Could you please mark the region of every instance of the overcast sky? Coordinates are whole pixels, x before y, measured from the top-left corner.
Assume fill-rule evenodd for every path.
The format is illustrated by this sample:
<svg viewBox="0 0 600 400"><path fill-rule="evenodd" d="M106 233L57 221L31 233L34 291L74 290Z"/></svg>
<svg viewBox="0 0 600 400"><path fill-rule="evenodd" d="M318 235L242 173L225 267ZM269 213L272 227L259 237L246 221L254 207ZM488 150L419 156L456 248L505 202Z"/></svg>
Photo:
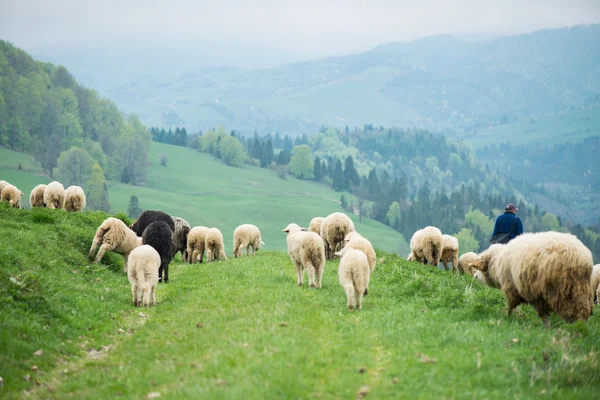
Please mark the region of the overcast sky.
<svg viewBox="0 0 600 400"><path fill-rule="evenodd" d="M394 0L302 0L296 1L274 0L218 0L214 1L196 0L153 1L149 0L104 0L100 1L76 0L0 0L0 37L27 49L63 42L128 40L185 39L222 42L235 42L257 47L291 50L309 56L340 54L366 49L382 43L408 40L441 33L502 35L534 31L539 29L600 22L600 0L453 0L422 0L416 1Z"/></svg>

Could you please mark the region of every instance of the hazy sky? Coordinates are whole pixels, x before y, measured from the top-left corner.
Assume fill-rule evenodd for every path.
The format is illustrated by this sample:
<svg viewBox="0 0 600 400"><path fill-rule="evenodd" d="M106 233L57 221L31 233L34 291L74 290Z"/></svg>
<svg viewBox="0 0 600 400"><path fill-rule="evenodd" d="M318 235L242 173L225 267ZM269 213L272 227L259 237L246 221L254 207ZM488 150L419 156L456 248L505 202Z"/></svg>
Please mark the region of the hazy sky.
<svg viewBox="0 0 600 400"><path fill-rule="evenodd" d="M503 35L533 31L544 28L568 26L576 24L600 22L600 0L456 0L452 1L434 0L408 1L402 0L299 0L295 1L273 0L236 1L174 0L167 1L135 0L0 0L0 37L28 49L61 42L88 41L178 39L209 40L219 42L235 42L257 47L292 50L310 56L348 53L392 41L403 41L439 33Z"/></svg>

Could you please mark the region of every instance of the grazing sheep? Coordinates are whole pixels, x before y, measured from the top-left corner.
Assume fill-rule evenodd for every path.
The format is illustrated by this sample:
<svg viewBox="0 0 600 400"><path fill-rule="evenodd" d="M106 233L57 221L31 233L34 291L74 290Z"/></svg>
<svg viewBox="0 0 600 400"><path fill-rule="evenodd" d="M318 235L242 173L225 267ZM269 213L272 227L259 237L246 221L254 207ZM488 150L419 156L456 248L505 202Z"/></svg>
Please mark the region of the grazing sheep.
<svg viewBox="0 0 600 400"><path fill-rule="evenodd" d="M152 246L157 251L161 258L161 262L158 274L159 283L160 282L168 283L168 268L173 256L173 251L174 247L173 242L173 232L167 222L161 220L150 223L142 233L142 244L146 244Z"/></svg>
<svg viewBox="0 0 600 400"><path fill-rule="evenodd" d="M137 237L134 231L128 228L126 224L119 219L110 217L106 219L97 230L94 237L92 245L89 252L89 259L93 258L97 247L100 246L100 248L94 262L99 263L106 251L112 251L122 255L124 259L124 272L127 272L127 260L130 252L141 244L141 238Z"/></svg>
<svg viewBox="0 0 600 400"><path fill-rule="evenodd" d="M549 315L553 311L567 322L573 322L577 320L587 320L591 314L593 297L590 285L593 264L591 251L573 235L556 232L544 232L540 233L528 233L518 236L505 245L493 245L480 255L480 259L471 264L483 273L489 286L499 288L505 293L509 316L520 303L532 304L547 327Z"/></svg>
<svg viewBox="0 0 600 400"><path fill-rule="evenodd" d="M314 217L310 222L309 226L308 231L317 233L317 234L321 235L321 229L322 223L325 218L323 217Z"/></svg>
<svg viewBox="0 0 600 400"><path fill-rule="evenodd" d="M376 254L374 249L370 241L355 231L350 233L344 238L345 244L344 248L348 247L353 249L358 250L363 252L367 258L370 272L372 274L375 268L376 264Z"/></svg>
<svg viewBox="0 0 600 400"><path fill-rule="evenodd" d="M65 194L64 205L64 209L69 212L82 212L86 205L86 197L84 192L82 188L78 186L71 186L66 189Z"/></svg>
<svg viewBox="0 0 600 400"><path fill-rule="evenodd" d="M141 214L138 218L130 227L138 236L142 236L144 231L152 222L159 221L163 221L167 223L173 233L175 232L175 223L172 217L162 211L146 210Z"/></svg>
<svg viewBox="0 0 600 400"><path fill-rule="evenodd" d="M362 308L362 298L368 291L368 287L370 276L370 269L367 257L362 251L346 247L335 254L341 257L338 273L340 285L344 288L347 296L347 306L351 311L355 306L358 310Z"/></svg>
<svg viewBox="0 0 600 400"><path fill-rule="evenodd" d="M328 259L333 259L334 253L342 248L344 243L344 239L347 234L355 230L353 222L346 214L339 212L335 212L324 218L321 227L321 236L323 240L326 254Z"/></svg>
<svg viewBox="0 0 600 400"><path fill-rule="evenodd" d="M261 234L259 229L257 226L249 224L239 225L234 231L233 236L233 253L236 258L242 255L243 248L246 250L246 256L248 256L249 251L249 247L252 247L252 255L255 255L257 250L264 244L261 239Z"/></svg>
<svg viewBox="0 0 600 400"><path fill-rule="evenodd" d="M464 273L473 276L475 271L474 271L472 266L469 265L479 259L479 257L476 253L472 252L468 252L460 256L457 266L460 273Z"/></svg>
<svg viewBox="0 0 600 400"><path fill-rule="evenodd" d="M9 185L10 184L6 181L2 180L0 180L0 194L2 190L5 186Z"/></svg>
<svg viewBox="0 0 600 400"><path fill-rule="evenodd" d="M442 247L441 260L443 264L446 271L449 270L448 263L452 262L452 271L456 273L457 269L459 248L458 240L455 237L445 234L442 237Z"/></svg>
<svg viewBox="0 0 600 400"><path fill-rule="evenodd" d="M155 290L158 280L159 270L161 262L160 254L151 246L147 245L142 245L133 250L130 254L128 260L128 278L131 284L134 306L142 306L142 297L145 308L156 304Z"/></svg>
<svg viewBox="0 0 600 400"><path fill-rule="evenodd" d="M183 262L187 262L187 245L188 235L191 229L190 224L185 220L181 218L177 217L172 217L175 224L174 237L174 244L175 248L173 253L175 257L175 255L179 250L181 253L181 257Z"/></svg>
<svg viewBox="0 0 600 400"><path fill-rule="evenodd" d="M594 302L600 304L600 264L596 264L598 265L594 265L592 274L591 279L591 283L592 291L594 298Z"/></svg>
<svg viewBox="0 0 600 400"><path fill-rule="evenodd" d="M298 286L302 286L303 280L304 270L308 270L309 282L309 287L322 288L322 278L325 267L325 252L322 238L317 234L313 232L306 232L306 228L302 228L296 224L292 223L282 230L287 234L288 255L296 268Z"/></svg>
<svg viewBox="0 0 600 400"><path fill-rule="evenodd" d="M227 260L224 244L223 236L219 229L213 227L206 233L205 240L205 247L207 254L207 263L215 260Z"/></svg>
<svg viewBox="0 0 600 400"><path fill-rule="evenodd" d="M188 235L187 240L187 261L191 264L195 263L199 258L199 262L202 263L205 247L205 237L210 228L201 226L198 226L191 229Z"/></svg>
<svg viewBox="0 0 600 400"><path fill-rule="evenodd" d="M11 207L16 208L20 208L20 204L23 193L16 186L9 184L3 187L0 193L0 201L8 201Z"/></svg>
<svg viewBox="0 0 600 400"><path fill-rule="evenodd" d="M412 257L408 257L410 261L417 261L426 265L429 264L437 267L440 260L443 248L442 232L437 228L432 226L427 227L415 232L412 237L410 243L411 253Z"/></svg>
<svg viewBox="0 0 600 400"><path fill-rule="evenodd" d="M44 193L47 186L48 185L42 184L40 184L33 188L30 195L29 200L30 205L32 208L35 207L45 207L44 198Z"/></svg>
<svg viewBox="0 0 600 400"><path fill-rule="evenodd" d="M44 192L44 202L47 208L52 209L60 209L63 207L65 195L65 190L63 186L60 182L54 181L48 184Z"/></svg>

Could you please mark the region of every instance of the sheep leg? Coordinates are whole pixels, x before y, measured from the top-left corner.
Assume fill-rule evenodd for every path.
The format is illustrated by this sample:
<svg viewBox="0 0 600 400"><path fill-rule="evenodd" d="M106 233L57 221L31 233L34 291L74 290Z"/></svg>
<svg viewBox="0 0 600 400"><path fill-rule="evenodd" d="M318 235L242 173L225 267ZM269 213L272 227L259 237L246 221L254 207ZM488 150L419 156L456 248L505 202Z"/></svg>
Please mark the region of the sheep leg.
<svg viewBox="0 0 600 400"><path fill-rule="evenodd" d="M249 245L247 245L246 247L246 251L245 254L246 252L246 257L250 256L249 255Z"/></svg>
<svg viewBox="0 0 600 400"><path fill-rule="evenodd" d="M360 293L356 288L355 290L355 296L356 308L360 310L361 308L362 310L362 303L363 293Z"/></svg>
<svg viewBox="0 0 600 400"><path fill-rule="evenodd" d="M94 238L93 242L88 255L88 258L91 259L93 258L97 248L101 241L101 239L98 239Z"/></svg>
<svg viewBox="0 0 600 400"><path fill-rule="evenodd" d="M158 282L162 282L164 280L162 279L163 273L163 268L162 263L160 267L159 265L158 276Z"/></svg>
<svg viewBox="0 0 600 400"><path fill-rule="evenodd" d="M549 321L549 317L551 309L548 305L543 299L532 304L538 313L538 314L543 321L544 325L546 328L550 328Z"/></svg>
<svg viewBox="0 0 600 400"><path fill-rule="evenodd" d="M100 247L99 251L94 262L95 263L100 263L101 260L105 252L111 250L109 245L107 243L103 243Z"/></svg>
<svg viewBox="0 0 600 400"><path fill-rule="evenodd" d="M225 260L226 262L227 258L226 254L225 252L223 248L222 247L219 251L219 260Z"/></svg>
<svg viewBox="0 0 600 400"><path fill-rule="evenodd" d="M442 260L443 266L444 266L444 270L447 271L449 270L448 264L447 264L446 260Z"/></svg>
<svg viewBox="0 0 600 400"><path fill-rule="evenodd" d="M252 255L254 256L256 253L256 249L254 245L252 247Z"/></svg>
<svg viewBox="0 0 600 400"><path fill-rule="evenodd" d="M513 310L523 302L523 300L519 295L515 288L511 290L510 289L506 291L505 290L505 294L507 303L507 314L509 317L513 315L512 314Z"/></svg>
<svg viewBox="0 0 600 400"><path fill-rule="evenodd" d="M127 273L128 267L128 260L129 252L122 255L124 260L124 272Z"/></svg>
<svg viewBox="0 0 600 400"><path fill-rule="evenodd" d="M324 268L322 267L323 268L315 269L316 273L316 286L317 288L321 288L322 286L322 279L324 271Z"/></svg>
<svg viewBox="0 0 600 400"><path fill-rule="evenodd" d="M234 245L233 254L234 254L234 258L237 258L241 255L239 254L240 248L240 244L236 242Z"/></svg>
<svg viewBox="0 0 600 400"><path fill-rule="evenodd" d="M306 268L308 271L309 283L309 287L314 288L316 287L315 282L315 269L312 263L308 262L305 263Z"/></svg>
<svg viewBox="0 0 600 400"><path fill-rule="evenodd" d="M198 250L199 254L199 263L202 263L204 255L204 248L202 247Z"/></svg>
<svg viewBox="0 0 600 400"><path fill-rule="evenodd" d="M304 273L302 264L298 263L295 263L297 276L297 282L298 286L302 286L303 284L303 277Z"/></svg>
<svg viewBox="0 0 600 400"><path fill-rule="evenodd" d="M181 253L181 260L184 264L187 260L187 249L184 249Z"/></svg>
<svg viewBox="0 0 600 400"><path fill-rule="evenodd" d="M169 282L168 275L168 267L169 267L168 263L163 267L164 275L164 283L168 283Z"/></svg>
<svg viewBox="0 0 600 400"><path fill-rule="evenodd" d="M150 307L150 288L147 287L147 284L143 289L143 299L144 307Z"/></svg>
<svg viewBox="0 0 600 400"><path fill-rule="evenodd" d="M137 306L137 281L134 281L133 285L132 283L132 295L134 306Z"/></svg>
<svg viewBox="0 0 600 400"><path fill-rule="evenodd" d="M155 292L156 285L155 284L151 286L150 291L150 304L152 305L156 305L156 301Z"/></svg>
<svg viewBox="0 0 600 400"><path fill-rule="evenodd" d="M210 249L207 249L207 262L209 262L213 261L213 253L212 249L208 248Z"/></svg>
<svg viewBox="0 0 600 400"><path fill-rule="evenodd" d="M199 254L199 252L197 249L193 249L190 254L191 254L191 256L187 258L189 258L189 264L193 264L197 262L197 258Z"/></svg>
<svg viewBox="0 0 600 400"><path fill-rule="evenodd" d="M355 306L356 302L355 295L355 289L353 285L352 284L348 284L344 286L344 287L347 297L347 306L349 310L353 310Z"/></svg>

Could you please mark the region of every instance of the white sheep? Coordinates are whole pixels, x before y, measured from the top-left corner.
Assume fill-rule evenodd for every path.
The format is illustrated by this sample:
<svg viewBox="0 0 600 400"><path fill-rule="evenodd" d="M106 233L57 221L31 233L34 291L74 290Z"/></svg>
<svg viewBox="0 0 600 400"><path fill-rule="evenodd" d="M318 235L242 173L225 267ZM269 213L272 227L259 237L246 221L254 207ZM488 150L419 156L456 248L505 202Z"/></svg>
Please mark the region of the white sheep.
<svg viewBox="0 0 600 400"><path fill-rule="evenodd" d="M215 260L227 260L223 238L223 236L220 230L213 227L206 233L205 240L205 247L207 254L207 263Z"/></svg>
<svg viewBox="0 0 600 400"><path fill-rule="evenodd" d="M54 181L48 184L44 192L44 202L47 208L52 209L60 209L63 207L65 195L65 190L63 186L60 182Z"/></svg>
<svg viewBox="0 0 600 400"><path fill-rule="evenodd" d="M64 200L63 207L66 211L71 212L82 212L86 205L86 196L83 190L80 186L69 186L66 190Z"/></svg>
<svg viewBox="0 0 600 400"><path fill-rule="evenodd" d="M192 228L188 234L187 241L187 260L185 260L191 264L195 264L198 260L201 264L203 259L205 248L205 238L210 228L202 226L198 226L193 228Z"/></svg>
<svg viewBox="0 0 600 400"><path fill-rule="evenodd" d="M317 233L317 234L321 235L321 229L322 223L325 218L323 217L314 217L310 222L308 229L308 231Z"/></svg>
<svg viewBox="0 0 600 400"><path fill-rule="evenodd" d="M48 185L42 184L40 184L33 188L30 195L29 200L30 205L32 208L35 207L43 207L45 206L44 199L44 192L47 186Z"/></svg>
<svg viewBox="0 0 600 400"><path fill-rule="evenodd" d="M288 255L296 268L298 286L302 286L304 271L307 270L309 278L309 286L315 288L322 288L322 278L325 266L325 254L323 240L319 235L313 232L306 232L306 228L302 228L296 224L292 223L282 230L287 234Z"/></svg>
<svg viewBox="0 0 600 400"><path fill-rule="evenodd" d="M257 250L264 244L261 239L261 234L259 229L257 226L250 224L244 224L239 226L234 230L233 237L233 253L236 258L242 255L242 251L246 249L246 256L248 256L249 248L252 247L252 255L255 255Z"/></svg>
<svg viewBox="0 0 600 400"><path fill-rule="evenodd" d="M441 256L443 248L443 241L441 232L437 227L429 226L415 232L412 237L410 242L411 254L412 257L409 257L409 261L417 261L421 263L432 265L436 267L438 266Z"/></svg>
<svg viewBox="0 0 600 400"><path fill-rule="evenodd" d="M591 279L591 286L594 298L594 301L600 304L600 264L596 264L598 265L594 265L592 274Z"/></svg>
<svg viewBox="0 0 600 400"><path fill-rule="evenodd" d="M124 272L127 272L127 260L130 252L142 244L140 238L136 236L135 232L128 227L124 222L116 218L109 217L105 220L96 231L89 253L89 259L93 258L96 250L99 245L100 247L94 262L99 263L106 251L112 251L122 255L124 259Z"/></svg>
<svg viewBox="0 0 600 400"><path fill-rule="evenodd" d="M0 192L0 201L5 201L9 202L10 206L14 208L20 208L20 204L23 193L16 186L9 184L4 186Z"/></svg>
<svg viewBox="0 0 600 400"><path fill-rule="evenodd" d="M145 308L156 304L155 291L158 280L158 273L161 262L160 254L150 245L141 245L130 252L127 265L127 271L129 282L131 283L134 306L142 306L142 297Z"/></svg>
<svg viewBox="0 0 600 400"><path fill-rule="evenodd" d="M353 222L346 214L339 212L335 212L324 218L321 227L321 235L325 247L325 251L328 259L332 259L335 252L340 250L344 244L344 239L347 234L355 230Z"/></svg>
<svg viewBox="0 0 600 400"><path fill-rule="evenodd" d="M476 253L472 252L467 252L459 257L457 266L460 273L464 273L473 276L475 271L474 271L472 266L469 265L479 259L479 257Z"/></svg>
<svg viewBox="0 0 600 400"><path fill-rule="evenodd" d="M345 247L334 255L341 256L338 273L340 285L344 288L347 298L347 307L351 310L355 307L362 310L362 302L363 296L367 294L370 276L370 269L367 257L362 251L353 249L348 247Z"/></svg>
<svg viewBox="0 0 600 400"><path fill-rule="evenodd" d="M355 231L352 231L344 238L345 244L344 248L348 247L353 249L358 250L363 252L367 258L369 266L370 273L372 274L375 268L376 264L376 254L374 249L370 241Z"/></svg>
<svg viewBox="0 0 600 400"><path fill-rule="evenodd" d="M444 234L442 237L442 249L441 260L443 264L446 271L449 270L448 263L452 262L452 271L455 272L457 271L458 258L459 248L459 244L458 239L450 235Z"/></svg>
<svg viewBox="0 0 600 400"><path fill-rule="evenodd" d="M587 320L592 312L593 297L590 285L593 265L591 251L573 235L556 232L540 232L520 235L505 245L493 245L481 254L479 259L471 264L482 272L489 286L501 289L505 294L509 316L520 303L532 304L547 327L549 315L553 311L567 322L573 322L577 320Z"/></svg>

